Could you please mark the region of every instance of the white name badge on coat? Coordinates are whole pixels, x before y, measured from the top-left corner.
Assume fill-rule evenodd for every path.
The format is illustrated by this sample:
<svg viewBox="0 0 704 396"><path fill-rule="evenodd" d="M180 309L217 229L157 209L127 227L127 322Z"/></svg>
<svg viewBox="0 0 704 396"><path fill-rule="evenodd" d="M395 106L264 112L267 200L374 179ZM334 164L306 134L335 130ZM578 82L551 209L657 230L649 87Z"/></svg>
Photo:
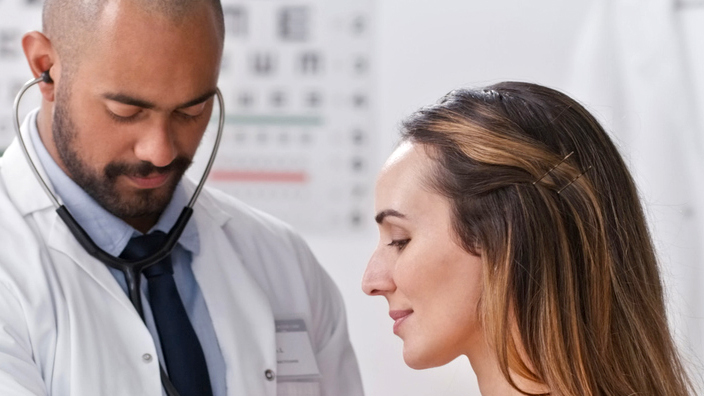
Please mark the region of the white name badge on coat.
<svg viewBox="0 0 704 396"><path fill-rule="evenodd" d="M289 320L276 320L277 364L277 396L320 396L320 374L310 340L305 322L301 319L291 319Z"/></svg>

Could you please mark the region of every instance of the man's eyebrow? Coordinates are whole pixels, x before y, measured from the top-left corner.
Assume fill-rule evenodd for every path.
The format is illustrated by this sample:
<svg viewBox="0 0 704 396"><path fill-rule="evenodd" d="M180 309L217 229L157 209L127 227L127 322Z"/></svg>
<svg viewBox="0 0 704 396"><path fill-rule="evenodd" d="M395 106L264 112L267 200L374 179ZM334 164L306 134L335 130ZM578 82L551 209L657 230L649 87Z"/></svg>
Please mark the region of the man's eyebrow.
<svg viewBox="0 0 704 396"><path fill-rule="evenodd" d="M375 216L375 220L377 224L382 224L385 217L389 216L401 218L407 217L403 214L395 210L391 209L387 209L380 212Z"/></svg>
<svg viewBox="0 0 704 396"><path fill-rule="evenodd" d="M153 109L157 107L154 103L124 94L118 93L106 93L102 95L106 99L133 106L149 109ZM216 92L215 88L198 97L175 107L179 109L190 107L209 100Z"/></svg>
<svg viewBox="0 0 704 396"><path fill-rule="evenodd" d="M202 103L206 101L216 94L216 90L214 89L196 98L178 106L176 107L179 108L186 108Z"/></svg>
<svg viewBox="0 0 704 396"><path fill-rule="evenodd" d="M156 107L155 104L147 101L132 97L128 95L119 93L106 93L101 95L106 99L128 105L140 107L147 109L152 109Z"/></svg>

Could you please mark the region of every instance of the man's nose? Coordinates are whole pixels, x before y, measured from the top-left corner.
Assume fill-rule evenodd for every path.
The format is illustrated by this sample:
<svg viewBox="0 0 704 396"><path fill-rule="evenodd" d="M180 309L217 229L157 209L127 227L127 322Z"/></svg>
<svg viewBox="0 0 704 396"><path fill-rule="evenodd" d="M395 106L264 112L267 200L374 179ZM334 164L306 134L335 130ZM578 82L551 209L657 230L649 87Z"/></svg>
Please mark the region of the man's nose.
<svg viewBox="0 0 704 396"><path fill-rule="evenodd" d="M136 143L134 150L136 156L139 160L148 162L157 167L163 167L169 165L178 155L172 132L170 128L168 119L160 117L156 117L143 132Z"/></svg>
<svg viewBox="0 0 704 396"><path fill-rule="evenodd" d="M393 278L393 266L390 260L387 258L377 250L373 254L368 263L362 280L362 288L365 293L370 296L379 295L385 295L394 291L396 288Z"/></svg>

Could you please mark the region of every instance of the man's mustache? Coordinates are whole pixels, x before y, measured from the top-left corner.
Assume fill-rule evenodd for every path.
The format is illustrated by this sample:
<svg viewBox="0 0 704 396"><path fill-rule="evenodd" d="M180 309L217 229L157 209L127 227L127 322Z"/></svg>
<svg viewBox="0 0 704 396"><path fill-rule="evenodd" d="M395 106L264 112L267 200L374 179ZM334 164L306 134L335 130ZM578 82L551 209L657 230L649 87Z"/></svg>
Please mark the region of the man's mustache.
<svg viewBox="0 0 704 396"><path fill-rule="evenodd" d="M131 164L119 162L112 162L105 166L104 172L107 179L114 180L121 175L133 177L146 177L153 174L182 173L191 165L191 160L182 156L178 156L169 165L162 167L158 167L147 161L143 161L136 164Z"/></svg>

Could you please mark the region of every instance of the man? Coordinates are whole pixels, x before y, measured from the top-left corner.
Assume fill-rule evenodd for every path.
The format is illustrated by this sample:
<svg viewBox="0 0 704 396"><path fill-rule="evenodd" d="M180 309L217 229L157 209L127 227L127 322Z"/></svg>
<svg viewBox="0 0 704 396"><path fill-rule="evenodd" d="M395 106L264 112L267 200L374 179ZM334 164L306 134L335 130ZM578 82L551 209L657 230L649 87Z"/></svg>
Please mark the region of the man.
<svg viewBox="0 0 704 396"><path fill-rule="evenodd" d="M79 396L112 395L159 395L172 384L181 396L268 395L286 394L361 395L361 383L354 353L350 345L341 295L300 238L282 223L216 191L205 190L196 203L192 217L171 255L146 271L142 282L144 322L131 304L123 274L90 256L73 236L38 183L15 140L0 162L0 395L30 395ZM21 129L32 158L56 195L100 248L112 255L133 260L146 256L162 243L151 241L170 229L196 186L182 177L196 151L212 113L224 37L222 11L218 0L45 0L43 33L29 32L21 42L34 77L48 71L47 81L40 83L42 106L27 117ZM277 354L289 353L292 345L304 360L307 345L315 361L296 365L286 373L277 372ZM292 338L277 335L277 322L292 326L299 336L293 345L281 343ZM160 365L169 378L160 379ZM285 377L293 372L303 376Z"/></svg>

